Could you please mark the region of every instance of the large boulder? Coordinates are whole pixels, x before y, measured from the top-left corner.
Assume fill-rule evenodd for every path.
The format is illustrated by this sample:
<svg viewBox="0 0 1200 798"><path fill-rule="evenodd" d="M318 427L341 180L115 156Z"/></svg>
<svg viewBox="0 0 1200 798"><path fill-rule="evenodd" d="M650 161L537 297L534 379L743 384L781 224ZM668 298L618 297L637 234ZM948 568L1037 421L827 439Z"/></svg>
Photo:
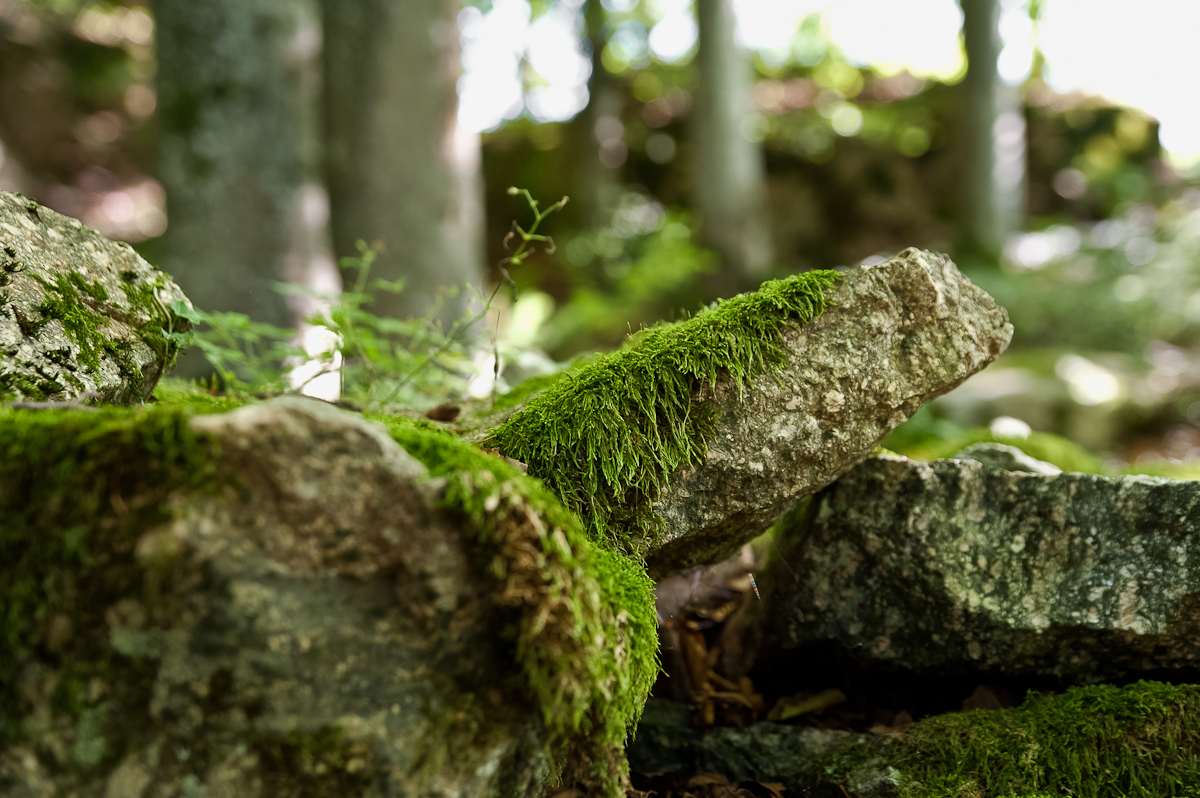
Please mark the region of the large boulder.
<svg viewBox="0 0 1200 798"><path fill-rule="evenodd" d="M54 212L19 194L0 191L0 397L34 400L75 398L89 392L108 403L126 404L145 399L175 359L179 349L175 334L186 332L191 325L171 308L174 302L191 308L178 286L134 252L127 244L112 242L76 220Z"/></svg>
<svg viewBox="0 0 1200 798"><path fill-rule="evenodd" d="M1200 665L1200 570L1200 483L1141 476L1109 477L1080 473L1036 473L1004 470L962 458L923 463L882 454L867 460L819 494L802 520L780 538L781 555L760 582L776 586L764 611L769 631L759 661L771 661L789 649L802 658L805 647L835 641L878 663L921 672L992 672L1096 681L1161 669L1193 669Z"/></svg>
<svg viewBox="0 0 1200 798"><path fill-rule="evenodd" d="M577 524L514 468L448 436L396 421L388 428L316 400L287 397L225 413L190 417L169 409L42 413L0 410L0 449L9 458L0 478L0 606L5 607L5 647L0 652L0 794L17 798L205 795L232 798L406 796L535 796L561 767L602 795L616 795L622 779L621 744L656 674L654 616L649 584L638 566L587 545ZM426 463L452 465L434 480Z"/></svg>
<svg viewBox="0 0 1200 798"><path fill-rule="evenodd" d="M656 578L728 556L795 505L852 467L922 404L954 388L1003 352L1013 334L1004 309L960 274L947 256L909 248L884 264L839 273L825 287L812 312L812 285L797 278L765 284L757 293L734 298L675 325L651 329L635 336L630 346L569 376L527 403L498 428L495 444L549 483L605 535L615 527L632 536L628 547L643 555ZM772 366L761 353L779 356Z"/></svg>

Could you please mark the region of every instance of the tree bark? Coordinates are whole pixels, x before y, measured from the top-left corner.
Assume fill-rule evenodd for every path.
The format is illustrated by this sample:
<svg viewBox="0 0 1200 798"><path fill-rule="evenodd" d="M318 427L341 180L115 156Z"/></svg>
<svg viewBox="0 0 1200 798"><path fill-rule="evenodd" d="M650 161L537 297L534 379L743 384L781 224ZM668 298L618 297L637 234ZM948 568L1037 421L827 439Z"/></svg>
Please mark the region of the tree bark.
<svg viewBox="0 0 1200 798"><path fill-rule="evenodd" d="M423 0L403 4L378 0L324 0L325 44L324 48L327 181L331 197L333 242L339 256L355 255L357 241L381 241L386 249L377 262L375 276L407 281L404 293L380 296L370 308L376 314L401 318L425 315L447 288L480 283L484 266L482 193L479 138L458 126L456 83L460 70L456 0ZM466 307L466 295L461 293L438 314L445 323L460 319Z"/></svg>
<svg viewBox="0 0 1200 798"><path fill-rule="evenodd" d="M965 215L962 232L963 243L968 250L994 255L998 254L1006 238L1022 226L1025 212L1025 123L1017 90L1002 83L997 67L1001 46L999 31L1000 6L997 0L961 0L964 14L963 29L969 69L962 85L965 135Z"/></svg>
<svg viewBox="0 0 1200 798"><path fill-rule="evenodd" d="M762 147L745 135L745 128L750 114L751 64L734 39L735 21L730 0L698 0L699 49L696 61L698 80L694 117L696 204L702 219L701 242L721 253L727 273L722 288L745 288L747 283L762 281L772 257L765 203L766 194Z"/></svg>
<svg viewBox="0 0 1200 798"><path fill-rule="evenodd" d="M622 113L623 98L619 88L602 64L602 54L605 43L603 32L605 13L599 0L588 0L585 10L586 34L592 50L592 72L589 88L589 102L579 121L583 167L579 173L580 184L577 191L584 223L592 228L608 224L610 212L617 202L621 186L620 164L613 166L616 157L625 146L623 137L619 135Z"/></svg>
<svg viewBox="0 0 1200 798"><path fill-rule="evenodd" d="M161 126L160 176L167 190L170 217L163 263L201 310L242 312L257 321L292 327L308 308L292 306L271 286L278 281L314 283L334 276L326 237L327 201L319 183L319 54L321 38L316 0L218 0L202 3L178 0L157 0L154 7L157 22L158 90ZM184 374L204 373L209 370L198 355L182 360Z"/></svg>

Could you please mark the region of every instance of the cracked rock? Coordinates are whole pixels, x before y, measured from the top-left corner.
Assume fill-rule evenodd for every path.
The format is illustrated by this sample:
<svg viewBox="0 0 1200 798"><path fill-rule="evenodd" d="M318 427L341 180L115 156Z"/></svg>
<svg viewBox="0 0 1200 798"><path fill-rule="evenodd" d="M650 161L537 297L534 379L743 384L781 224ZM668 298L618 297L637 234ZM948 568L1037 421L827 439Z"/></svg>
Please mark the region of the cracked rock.
<svg viewBox="0 0 1200 798"><path fill-rule="evenodd" d="M758 660L824 641L838 641L872 660L924 672L990 671L1093 681L1118 678L1141 671L1196 668L1200 654L1195 644L1200 627L1200 483L1141 476L1108 477L1079 473L1043 474L1000 470L972 460L944 460L926 464L883 454L865 461L823 492L782 545L788 570L778 562L762 582L778 585L765 616L772 627Z"/></svg>

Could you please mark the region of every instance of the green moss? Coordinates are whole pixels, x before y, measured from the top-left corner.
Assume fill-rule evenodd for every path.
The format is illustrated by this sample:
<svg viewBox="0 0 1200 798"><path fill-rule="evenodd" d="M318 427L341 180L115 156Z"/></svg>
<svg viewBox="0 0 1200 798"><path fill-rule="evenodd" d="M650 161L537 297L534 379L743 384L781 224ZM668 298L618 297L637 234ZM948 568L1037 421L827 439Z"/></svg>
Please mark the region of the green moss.
<svg viewBox="0 0 1200 798"><path fill-rule="evenodd" d="M68 275L58 274L53 284L38 278L46 290L46 294L38 308L45 320L56 319L61 323L67 336L78 345L77 359L86 371L95 371L99 366L105 336L96 331L107 324L107 318L84 305L75 282L83 282L74 272Z"/></svg>
<svg viewBox="0 0 1200 798"><path fill-rule="evenodd" d="M788 320L809 321L825 309L824 291L838 278L836 272L816 271L766 283L757 291L717 303L688 320L641 330L627 348L607 355L549 386L494 432L492 440L506 455L529 465L529 473L542 478L567 507L579 514L594 537L626 551L637 552L656 537L660 523L649 505L676 469L702 461L717 423L713 409L693 399L698 383L715 384L719 374L726 374L743 390L753 376L776 369L785 359L778 337Z"/></svg>
<svg viewBox="0 0 1200 798"><path fill-rule="evenodd" d="M26 335L34 335L48 320L55 319L61 323L66 334L77 346L76 360L85 372L93 372L99 367L102 356L111 358L127 381L136 386L143 385L144 377L134 357L133 345L128 341L114 341L104 332L110 319L89 307L84 295L99 303L110 299L107 291L99 282L89 282L75 271L57 275L53 282L38 278L46 291L38 309L43 318L38 322L30 322L22 326ZM154 294L156 283L152 281L141 285L128 283L122 285L136 315L148 317L149 322L133 329L163 364L164 372L172 366L179 353L179 345L166 330L185 329L187 323L162 305ZM25 393L32 399L58 392L41 388L41 396Z"/></svg>
<svg viewBox="0 0 1200 798"><path fill-rule="evenodd" d="M447 478L443 504L467 517L479 561L489 564L499 593L515 581L534 588L535 601L514 604L502 594L497 601L514 606L515 656L546 728L550 756L573 776L583 777L608 794L619 794L617 786L624 776L623 742L636 723L658 670L657 625L651 583L640 564L590 542L578 517L566 510L541 481L524 476L505 460L487 454L444 431L406 419L371 414L367 417L383 423L397 442L429 469L431 476ZM535 562L521 565L506 547L531 541L539 552Z"/></svg>
<svg viewBox="0 0 1200 798"><path fill-rule="evenodd" d="M597 361L602 355L598 354L576 356L564 370L549 374L534 376L522 381L512 388L509 392L497 397L492 407L492 411L505 410L523 403L532 396L546 389L569 375L574 375L589 365Z"/></svg>
<svg viewBox="0 0 1200 798"><path fill-rule="evenodd" d="M107 290L97 281L88 282L79 272L72 271L67 274L67 278L77 290L90 296L95 300L100 302L107 301L109 297Z"/></svg>
<svg viewBox="0 0 1200 798"><path fill-rule="evenodd" d="M507 393L497 397L492 409L496 411L511 408L523 402L531 396L545 389L554 384L564 376L564 371L550 374L535 376L524 380Z"/></svg>
<svg viewBox="0 0 1200 798"><path fill-rule="evenodd" d="M31 658L61 670L53 704L75 715L95 703L86 697L89 683L98 678L110 687L109 699L118 700L122 692L148 691L153 683L153 672L136 675L144 665L124 661L121 678L114 677L114 655L102 612L121 598L143 595L146 571L133 562L132 550L140 532L166 519L168 496L175 490L204 490L218 484L212 460L214 444L192 432L185 413L174 409L135 411L108 408L93 412L69 411L46 413L0 409L0 624L0 748L19 735L18 723L29 712L28 698L19 689L18 666ZM55 632L58 617L70 632ZM105 749L104 757L119 755L120 749Z"/></svg>
<svg viewBox="0 0 1200 798"><path fill-rule="evenodd" d="M1159 798L1197 794L1200 789L1200 685L1175 686L1145 681L1125 687L1102 685L1071 688L1061 695L1043 696L1032 692L1020 708L939 715L908 726L892 762L903 773L901 794L907 798L993 798L1041 794L1082 798Z"/></svg>
<svg viewBox="0 0 1200 798"><path fill-rule="evenodd" d="M190 329L190 323L177 315L157 298L156 289L163 286L167 276L157 271L151 280L140 284L126 280L121 287L134 309L144 312L150 321L136 329L137 336L154 352L162 366L159 377L170 371L182 350L176 334Z"/></svg>
<svg viewBox="0 0 1200 798"><path fill-rule="evenodd" d="M1119 473L1125 475L1142 475L1157 476L1186 481L1195 481L1200 480L1200 462L1192 460L1183 462L1157 461L1134 464L1121 469Z"/></svg>
<svg viewBox="0 0 1200 798"><path fill-rule="evenodd" d="M379 778L371 744L365 741L348 741L339 727L327 726L314 733L292 732L280 740L267 739L256 744L263 780L262 794L267 796L317 798L343 798L367 794L371 783Z"/></svg>
<svg viewBox="0 0 1200 798"><path fill-rule="evenodd" d="M171 495L219 488L216 442L193 432L187 420L195 412L223 412L243 403L167 383L156 408L39 413L0 409L0 601L4 635L0 650L0 747L26 737L19 724L33 709L22 675L31 661L57 672L51 707L82 731L71 759L77 769L107 768L146 743L142 729L121 729L120 718L143 711L153 695L159 646L153 616L164 611L157 590L170 577L138 564L133 554L139 535L166 520ZM651 585L641 565L591 543L578 520L537 480L523 476L510 464L428 424L374 415L436 477L446 478L444 505L463 516L474 556L495 580L495 601L507 609L508 626L496 633L512 644L519 675L544 728L545 755L560 767L614 796L624 775L621 750L658 672L656 622ZM253 742L283 792L318 785L313 795L354 794L364 773L332 729L313 736ZM105 613L130 598L148 614L148 628L114 632ZM513 557L514 547L533 546L535 557ZM508 593L514 582L535 589ZM209 755L196 748L193 761Z"/></svg>
<svg viewBox="0 0 1200 798"><path fill-rule="evenodd" d="M152 396L160 405L188 410L201 415L229 412L245 405L256 403L255 399L244 396L215 395L202 384L181 379L168 377L158 381Z"/></svg>

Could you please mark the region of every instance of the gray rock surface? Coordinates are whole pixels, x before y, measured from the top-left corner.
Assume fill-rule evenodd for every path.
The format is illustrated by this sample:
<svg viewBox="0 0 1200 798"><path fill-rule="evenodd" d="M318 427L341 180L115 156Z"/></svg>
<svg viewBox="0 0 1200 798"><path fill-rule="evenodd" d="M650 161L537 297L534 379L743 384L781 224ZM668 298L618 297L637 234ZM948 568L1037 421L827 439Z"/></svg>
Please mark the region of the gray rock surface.
<svg viewBox="0 0 1200 798"><path fill-rule="evenodd" d="M832 305L821 317L804 326L792 325L784 331L784 344L791 357L779 375L762 376L742 395L726 380L700 396L717 404L723 419L703 465L676 472L653 507L667 525L657 548L648 553L651 574L662 577L696 564L720 560L766 528L801 499L811 495L853 466L922 404L950 390L987 365L1006 348L1013 332L1004 309L962 275L946 256L909 248L884 264L849 271L830 297Z"/></svg>
<svg viewBox="0 0 1200 798"><path fill-rule="evenodd" d="M778 560L760 582L776 586L764 610L769 630L759 660L811 642L837 640L866 657L918 671L949 672L991 671L1095 681L1153 669L1193 668L1200 664L1200 569L1200 483L1140 476L1114 478L1078 473L1049 475L1003 471L970 460L944 460L926 464L882 454L865 461L821 494L803 521L780 542L786 567Z"/></svg>
<svg viewBox="0 0 1200 798"><path fill-rule="evenodd" d="M718 727L706 732L693 726L689 705L653 698L648 702L636 735L627 750L632 771L647 774L708 772L721 774L733 781L783 782L785 788L816 796L843 796L838 785L863 798L884 798L895 794L899 773L886 762L892 738L850 732L762 722L744 728Z"/></svg>
<svg viewBox="0 0 1200 798"><path fill-rule="evenodd" d="M994 468L1014 472L1024 472L1052 476L1062 473L1062 469L1052 464L1033 458L1016 447L998 443L984 442L969 446L954 455L953 459L962 460L972 460Z"/></svg>
<svg viewBox="0 0 1200 798"><path fill-rule="evenodd" d="M101 551L94 570L77 566L46 574L56 584L76 584L57 616L44 619L46 644L22 667L21 707L0 707L0 793L10 798L193 796L263 798L294 795L457 798L540 794L548 768L539 745L540 717L532 710L508 641L498 634L511 610L496 605L492 577L471 556L459 522L436 508L441 486L378 425L315 400L289 397L191 421L220 442L222 466L235 480L220 494L177 496L170 520L144 531L129 550ZM82 622L96 602L87 591L122 591L125 597L98 607L99 627ZM59 684L84 678L82 707L61 704ZM90 651L97 664L74 662L63 652ZM16 744L5 733L20 729Z"/></svg>
<svg viewBox="0 0 1200 798"><path fill-rule="evenodd" d="M790 789L804 790L806 794L839 795L838 785L847 789L849 794L869 798L888 798L896 794L900 773L887 764L885 755L892 738L844 731L762 722L743 729L728 727L716 728L699 742L699 765L706 771L722 773L734 781L780 782Z"/></svg>
<svg viewBox="0 0 1200 798"><path fill-rule="evenodd" d="M0 397L38 400L75 398L87 393L98 393L105 402L126 404L145 398L174 360L177 348L162 331L184 332L190 326L169 309L172 301L188 302L178 287L125 244L111 241L75 220L50 210L21 195L0 191Z"/></svg>

